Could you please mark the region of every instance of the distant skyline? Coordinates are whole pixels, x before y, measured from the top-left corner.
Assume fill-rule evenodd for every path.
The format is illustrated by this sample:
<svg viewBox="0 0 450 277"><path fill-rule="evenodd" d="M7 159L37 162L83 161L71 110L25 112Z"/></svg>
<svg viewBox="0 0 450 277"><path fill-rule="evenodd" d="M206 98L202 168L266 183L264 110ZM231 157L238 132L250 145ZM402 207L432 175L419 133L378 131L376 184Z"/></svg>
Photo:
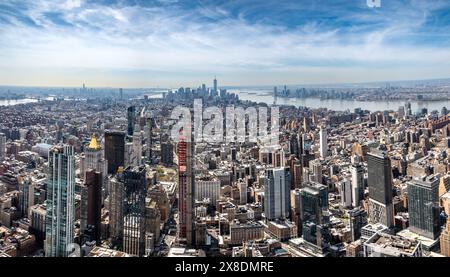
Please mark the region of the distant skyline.
<svg viewBox="0 0 450 277"><path fill-rule="evenodd" d="M87 1L81 0L31 1L3 0L0 4L0 85L80 87L84 83L91 87L121 87L125 88L190 86L205 83L210 87L216 74L220 86L254 86L349 83L450 78L450 1L402 0L382 0L381 8L369 8L365 0L317 0L267 1L245 0L233 1L121 0L111 1L103 0Z"/></svg>

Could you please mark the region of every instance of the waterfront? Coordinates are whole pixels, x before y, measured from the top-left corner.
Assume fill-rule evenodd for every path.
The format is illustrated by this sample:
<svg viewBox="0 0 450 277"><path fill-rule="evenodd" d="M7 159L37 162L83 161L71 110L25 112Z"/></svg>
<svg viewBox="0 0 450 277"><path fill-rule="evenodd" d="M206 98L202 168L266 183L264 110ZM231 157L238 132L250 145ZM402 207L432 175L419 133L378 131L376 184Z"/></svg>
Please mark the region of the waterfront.
<svg viewBox="0 0 450 277"><path fill-rule="evenodd" d="M404 100L394 100L360 101L352 100L330 99L325 100L316 98L283 98L277 97L277 105L290 105L307 107L316 109L319 108L327 108L328 110L343 111L349 110L352 111L357 108L368 110L372 112L390 110L397 111L400 106L404 106L408 101ZM241 100L246 100L259 103L265 103L271 106L274 102L274 98L270 91L255 90L229 89L228 92L237 94ZM450 100L444 101L410 101L413 113L425 107L429 111L435 110L440 111L443 107L450 108ZM153 93L148 97L153 98L162 98L162 93Z"/></svg>

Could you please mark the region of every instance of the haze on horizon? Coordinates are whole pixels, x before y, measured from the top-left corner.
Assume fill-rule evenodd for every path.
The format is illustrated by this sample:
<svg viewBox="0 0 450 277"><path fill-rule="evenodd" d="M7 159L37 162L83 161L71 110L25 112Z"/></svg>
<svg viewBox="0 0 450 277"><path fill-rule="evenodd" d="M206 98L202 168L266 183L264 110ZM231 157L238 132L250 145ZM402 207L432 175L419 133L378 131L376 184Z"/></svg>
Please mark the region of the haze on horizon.
<svg viewBox="0 0 450 277"><path fill-rule="evenodd" d="M282 5L276 0L261 1L251 0L232 1L122 0L111 1L103 0L88 1L82 0L30 1L4 0L0 5L0 85L79 87L83 82L92 87L177 87L211 82L215 74L222 86L250 86L347 83L448 78L450 74L450 2L443 0L430 1L416 0L382 1L382 8L369 8L364 0L307 1L303 0L284 1Z"/></svg>

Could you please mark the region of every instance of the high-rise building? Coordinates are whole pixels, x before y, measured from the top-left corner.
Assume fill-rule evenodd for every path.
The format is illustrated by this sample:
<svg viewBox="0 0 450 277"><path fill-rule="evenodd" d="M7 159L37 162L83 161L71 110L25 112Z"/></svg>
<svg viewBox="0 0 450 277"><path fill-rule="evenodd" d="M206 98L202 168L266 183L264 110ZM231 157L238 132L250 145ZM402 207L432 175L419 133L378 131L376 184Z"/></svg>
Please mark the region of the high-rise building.
<svg viewBox="0 0 450 277"><path fill-rule="evenodd" d="M378 150L373 150L366 156L368 167L368 176L369 198L369 218L371 223L380 223L388 227L394 227L394 221L393 197L392 184L392 175L391 162L386 152L376 149Z"/></svg>
<svg viewBox="0 0 450 277"><path fill-rule="evenodd" d="M127 120L128 122L127 133L130 137L131 136L133 135L136 121L136 107L134 106L130 106L127 110Z"/></svg>
<svg viewBox="0 0 450 277"><path fill-rule="evenodd" d="M133 151L135 159L135 164L132 165L141 166L142 164L142 138L140 132L137 131L135 127L135 131L133 135Z"/></svg>
<svg viewBox="0 0 450 277"><path fill-rule="evenodd" d="M152 139L153 133L153 120L150 114L148 114L146 118L146 144L147 146L146 157L149 162L151 162L153 157L152 151L153 143L153 137Z"/></svg>
<svg viewBox="0 0 450 277"><path fill-rule="evenodd" d="M107 171L107 163L104 158L104 154L103 150L101 146L98 142L95 133L91 138L90 142L85 149L84 163L83 167L84 171L82 175L85 181L86 179L86 172L93 169L101 173L104 179Z"/></svg>
<svg viewBox="0 0 450 277"><path fill-rule="evenodd" d="M220 196L220 192L221 186L220 180L208 180L196 179L195 184L196 188L195 189L195 199L199 201L201 201L206 198L210 199L212 205L216 205L218 200Z"/></svg>
<svg viewBox="0 0 450 277"><path fill-rule="evenodd" d="M124 167L125 149L125 133L117 131L105 131L105 158L107 161L107 168L108 174L115 174L119 167Z"/></svg>
<svg viewBox="0 0 450 277"><path fill-rule="evenodd" d="M126 253L137 256L143 256L145 253L145 233L146 229L145 222L145 212L147 189L147 183L145 167L129 167L123 172L125 197L123 215L123 248Z"/></svg>
<svg viewBox="0 0 450 277"><path fill-rule="evenodd" d="M351 184L350 180L346 179L344 179L340 184L340 190L341 204L344 208L348 208L352 206L352 195Z"/></svg>
<svg viewBox="0 0 450 277"><path fill-rule="evenodd" d="M109 223L110 233L111 238L114 242L118 242L122 241L123 235L123 216L125 196L125 191L123 177L123 168L121 167L118 171L117 175L110 179L109 180L109 217L110 225Z"/></svg>
<svg viewBox="0 0 450 277"><path fill-rule="evenodd" d="M328 155L328 144L327 140L328 140L326 128L322 127L320 127L320 133L319 131L320 139L320 157L322 158L326 158Z"/></svg>
<svg viewBox="0 0 450 277"><path fill-rule="evenodd" d="M349 212L350 220L350 228L352 237L352 241L354 241L358 240L361 236L361 231L363 226L367 225L367 212L363 209L359 207L357 207Z"/></svg>
<svg viewBox="0 0 450 277"><path fill-rule="evenodd" d="M247 204L247 184L245 180L239 180L237 183L237 184L239 191L239 203L240 205L244 205Z"/></svg>
<svg viewBox="0 0 450 277"><path fill-rule="evenodd" d="M213 85L213 89L214 93L217 93L218 91L217 79L215 78L214 77Z"/></svg>
<svg viewBox="0 0 450 277"><path fill-rule="evenodd" d="M86 172L86 179L85 184L87 191L87 229L93 231L91 239L93 239L98 243L100 243L101 225L101 219L102 197L102 173L92 169Z"/></svg>
<svg viewBox="0 0 450 277"><path fill-rule="evenodd" d="M306 184L300 191L301 195L301 210L300 217L302 224L302 235L304 240L322 249L326 248L330 240L329 220L328 201L328 188L322 184L311 182Z"/></svg>
<svg viewBox="0 0 450 277"><path fill-rule="evenodd" d="M289 218L290 206L290 171L282 166L281 168L271 169L267 169L265 178L264 203L264 212L266 219L270 220L281 219Z"/></svg>
<svg viewBox="0 0 450 277"><path fill-rule="evenodd" d="M364 169L361 164L353 164L351 167L351 173L352 177L351 181L352 187L352 207L356 207L360 206L361 202L364 198Z"/></svg>
<svg viewBox="0 0 450 277"><path fill-rule="evenodd" d="M420 178L416 178L409 182L407 187L408 193L409 229L413 232L434 240L440 236L440 224L439 220L440 215L439 196L439 182L440 174L436 175L431 175L427 177Z"/></svg>
<svg viewBox="0 0 450 277"><path fill-rule="evenodd" d="M3 161L6 157L6 135L4 133L0 133L0 161Z"/></svg>
<svg viewBox="0 0 450 277"><path fill-rule="evenodd" d="M48 173L46 183L46 190L47 194L46 205L47 205L46 224L45 255L55 257L68 256L74 236L74 209L75 203L74 199L75 179L75 165L74 150L72 146L63 145L65 146L54 146L49 152Z"/></svg>
<svg viewBox="0 0 450 277"><path fill-rule="evenodd" d="M173 144L170 142L162 142L161 145L161 163L166 166L172 166L173 164L174 157L173 156Z"/></svg>
<svg viewBox="0 0 450 277"><path fill-rule="evenodd" d="M22 217L28 217L28 214L29 208L35 204L34 197L34 189L35 187L30 177L24 177L19 183L20 192L19 197L20 206L20 210Z"/></svg>
<svg viewBox="0 0 450 277"><path fill-rule="evenodd" d="M440 244L441 254L447 257L450 257L450 220L447 220L446 227L443 231L440 237Z"/></svg>
<svg viewBox="0 0 450 277"><path fill-rule="evenodd" d="M322 165L319 159L314 160L310 161L310 168L312 172L311 181L319 183L321 183L323 182L323 178L322 169L323 171Z"/></svg>
<svg viewBox="0 0 450 277"><path fill-rule="evenodd" d="M182 138L178 144L178 169L179 179L178 183L179 201L179 222L178 239L182 241L186 240L186 245L191 245L195 242L193 229L194 227L194 198L195 194L194 185L195 180L194 177L194 162L193 158L194 146L192 139L188 141L186 138Z"/></svg>

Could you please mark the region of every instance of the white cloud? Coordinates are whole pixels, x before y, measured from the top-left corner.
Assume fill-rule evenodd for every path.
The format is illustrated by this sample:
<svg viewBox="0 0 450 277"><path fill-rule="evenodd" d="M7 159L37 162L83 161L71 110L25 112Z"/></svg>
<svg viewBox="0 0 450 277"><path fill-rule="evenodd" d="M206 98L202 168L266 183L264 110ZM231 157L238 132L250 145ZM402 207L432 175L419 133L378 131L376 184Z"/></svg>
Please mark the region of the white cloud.
<svg viewBox="0 0 450 277"><path fill-rule="evenodd" d="M280 83L305 83L328 82L331 78L352 82L359 78L363 81L392 77L405 79L422 74L425 67L428 71L426 75L439 77L450 72L450 49L408 44L390 44L389 40L418 28L425 20L423 13L418 12L413 16L396 18L389 24L380 29L351 33L338 28L323 30L314 21L294 29L259 23L249 23L243 18L227 19L228 12L220 7L212 9L211 17L226 17L220 21L206 23L198 19L197 10L191 12L163 8L130 6L126 7L108 7L93 5L77 10L82 3L78 1L67 1L63 7L39 1L29 12L29 16L41 24L44 28L30 28L18 24L3 28L0 40L0 62L18 68L25 68L27 73L34 68L37 75L41 69L64 71L82 68L86 71L77 71L81 80L96 70L105 72L126 70L127 72L158 71L175 78L184 72L188 75L196 75L192 82L217 74L221 75L231 84L253 84L261 76L261 82ZM76 27L68 29L55 24L43 15L46 11L61 11L62 18ZM152 79L148 85L174 84L160 75L159 79ZM0 83L7 81L0 76ZM201 13L209 13L202 7ZM137 83L135 78L129 78Z"/></svg>

